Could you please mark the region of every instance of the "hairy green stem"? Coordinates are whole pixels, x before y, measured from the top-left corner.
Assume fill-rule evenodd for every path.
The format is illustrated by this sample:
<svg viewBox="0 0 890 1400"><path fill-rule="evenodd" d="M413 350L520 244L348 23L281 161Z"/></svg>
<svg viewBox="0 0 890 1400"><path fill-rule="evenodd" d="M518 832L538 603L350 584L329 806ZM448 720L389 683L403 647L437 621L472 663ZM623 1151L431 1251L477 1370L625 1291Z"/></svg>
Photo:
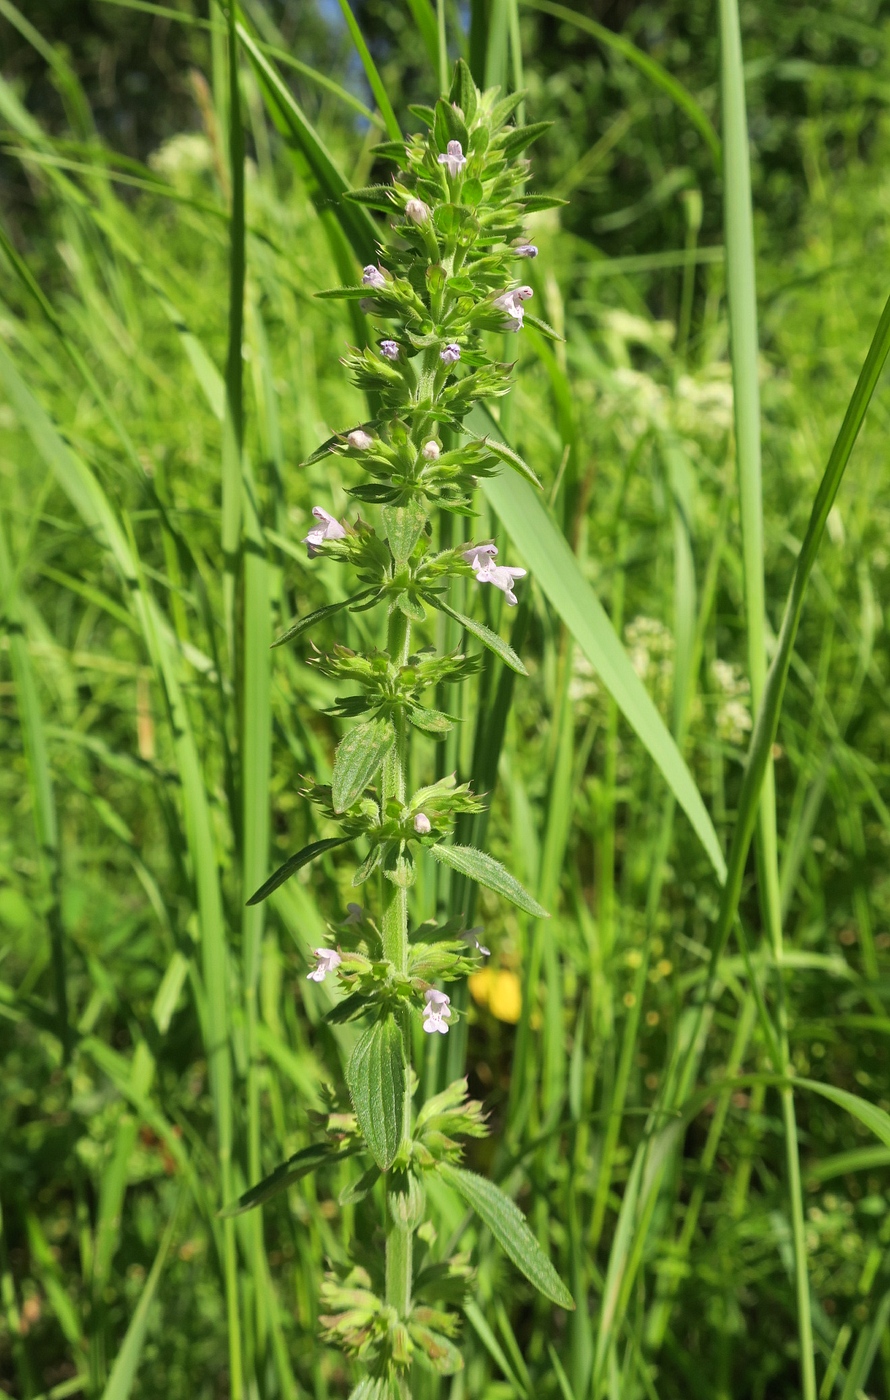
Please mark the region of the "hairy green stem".
<svg viewBox="0 0 890 1400"><path fill-rule="evenodd" d="M391 1193L387 1202L385 1297L401 1318L406 1319L410 1311L412 1280L413 1227L400 1221L395 1210L396 1196ZM407 888L383 877L382 935L384 955L402 975L408 971L408 917ZM383 763L382 792L384 811L389 800L405 802L408 749L405 715L398 712L393 719L396 740ZM387 647L391 661L397 665L405 665L409 652L410 626L404 614L394 608L389 619ZM405 1142L410 1135L411 1096L410 1081L407 1077L403 1106L402 1137ZM400 1016L406 1059L410 1062L410 1037L407 1012Z"/></svg>

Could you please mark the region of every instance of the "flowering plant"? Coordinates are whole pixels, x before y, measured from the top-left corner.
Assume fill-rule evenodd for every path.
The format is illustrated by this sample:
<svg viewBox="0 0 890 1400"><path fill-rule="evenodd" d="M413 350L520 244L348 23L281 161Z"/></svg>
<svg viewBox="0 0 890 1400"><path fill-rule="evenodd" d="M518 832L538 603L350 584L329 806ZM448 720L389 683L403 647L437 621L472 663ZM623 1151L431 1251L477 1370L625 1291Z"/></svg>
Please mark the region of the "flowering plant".
<svg viewBox="0 0 890 1400"><path fill-rule="evenodd" d="M506 464L536 482L532 469L506 444L466 433L463 423L475 403L509 390L512 366L491 359L482 340L484 332L518 332L529 319L546 334L554 334L525 309L533 290L512 276L517 260L537 256L523 229L523 214L558 202L522 192L528 165L517 157L546 126L514 127L509 121L522 95L497 100L497 90L479 93L464 62L458 62L448 100L413 109L429 133L376 148L399 167L391 183L355 192L350 197L392 216L379 263L364 267L360 284L320 295L353 300L387 328L375 347L352 350L343 361L374 407L374 418L328 440L313 457L339 453L359 465L369 479L351 489L358 501L381 508L381 533L362 519L339 520L319 504L304 542L311 559L322 554L352 570L358 583L347 598L301 618L275 645L284 644L339 610L387 609L386 650L359 654L341 645L312 659L325 675L352 685L357 692L338 700L333 713L356 721L337 747L330 786L308 783L306 794L341 830L293 855L251 899L257 903L322 851L358 839L368 847L352 883L358 887L376 874L381 892L377 918L355 904L316 954L310 980L336 979L346 995L328 1013L330 1021L363 1021L346 1073L352 1112L328 1114L322 1136L241 1198L234 1210L248 1209L328 1158L365 1153L371 1165L346 1194L352 1202L367 1198L381 1176L386 1206L385 1268L376 1272L373 1260L328 1277L322 1288L324 1336L366 1366L351 1400L407 1397L409 1368L415 1361L445 1375L461 1369L456 1316L446 1304L461 1300L470 1273L466 1257L436 1258L434 1229L425 1216L426 1182L437 1174L474 1210L525 1276L558 1306L573 1307L570 1295L512 1201L493 1184L461 1167L458 1138L486 1133L481 1105L467 1099L466 1080L460 1079L415 1109L416 1078L410 1067L412 1017L432 1036L447 1034L458 1014L443 986L468 975L487 953L462 918L409 930L408 894L421 851L539 918L547 914L504 867L483 851L449 842L457 816L482 809L480 799L453 775L408 794L407 776L408 727L440 739L455 721L423 701L431 686L467 681L479 664L474 656L412 647L412 630L436 610L454 619L517 673L526 674L520 658L496 632L451 607L450 584L459 576L496 587L511 607L525 570L500 564L494 543L468 541L436 552L430 515L436 507L468 517L477 480Z"/></svg>

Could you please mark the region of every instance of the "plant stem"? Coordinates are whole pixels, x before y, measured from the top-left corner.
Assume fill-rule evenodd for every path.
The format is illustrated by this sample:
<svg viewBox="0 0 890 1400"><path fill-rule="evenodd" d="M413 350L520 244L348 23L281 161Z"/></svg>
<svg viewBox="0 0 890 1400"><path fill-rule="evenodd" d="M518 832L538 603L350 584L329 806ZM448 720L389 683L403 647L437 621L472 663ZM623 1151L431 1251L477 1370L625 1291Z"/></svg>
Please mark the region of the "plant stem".
<svg viewBox="0 0 890 1400"><path fill-rule="evenodd" d="M395 1308L402 1319L407 1319L411 1303L413 1243L413 1226L399 1223L388 1199L387 1209L385 1301ZM407 888L383 877L382 935L384 955L402 975L407 972L408 961L408 919ZM383 807L392 799L404 804L406 793L407 746L406 722L403 713L397 713L393 720L396 739L384 762L382 778ZM407 618L395 608L389 618L387 648L391 661L397 665L405 665L409 652L410 628ZM407 1075L403 1106L402 1138L405 1142L410 1135L411 1098L410 1079ZM410 1065L410 1038L407 1014L401 1012L400 1019L406 1059Z"/></svg>

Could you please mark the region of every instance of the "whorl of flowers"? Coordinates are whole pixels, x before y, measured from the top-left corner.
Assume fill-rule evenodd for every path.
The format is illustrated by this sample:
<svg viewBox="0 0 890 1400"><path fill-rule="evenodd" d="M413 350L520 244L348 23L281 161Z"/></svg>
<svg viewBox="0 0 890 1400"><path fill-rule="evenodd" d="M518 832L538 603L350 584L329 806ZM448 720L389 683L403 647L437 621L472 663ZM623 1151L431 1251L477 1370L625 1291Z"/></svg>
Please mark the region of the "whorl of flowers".
<svg viewBox="0 0 890 1400"><path fill-rule="evenodd" d="M320 295L357 301L380 329L374 345L350 351L344 360L355 385L367 393L373 417L332 437L310 460L338 453L366 475L350 494L365 505L381 507L380 532L360 517L339 519L318 503L305 542L308 554L339 562L356 578L345 599L298 621L276 644L289 641L337 610L387 609L387 646L362 655L340 645L310 658L322 673L355 692L338 699L332 713L354 721L337 748L330 785L308 782L305 793L340 833L297 853L253 897L263 899L296 869L332 846L359 839L365 852L352 884L381 891L379 918L354 903L332 932L332 947L318 947L308 979L346 992L327 1014L330 1021L364 1020L346 1075L354 1115L331 1114L325 1144L309 1147L312 1171L324 1157L363 1149L374 1160L355 1201L384 1173L388 1213L385 1271L374 1258L324 1285L324 1335L368 1366L355 1396L406 1396L406 1373L414 1358L446 1375L463 1365L453 1340L458 1319L430 1302L430 1294L458 1298L469 1271L461 1258L437 1261L417 1277L416 1266L435 1235L424 1223L426 1177L437 1172L461 1192L458 1136L485 1133L480 1106L467 1101L465 1080L458 1081L415 1112L409 1054L412 1021L431 1037L448 1034L460 1015L441 985L466 977L488 953L463 917L409 931L407 896L421 852L505 896L531 915L546 914L510 874L486 853L449 843L457 818L483 804L454 774L408 795L407 786L408 726L435 740L444 737L455 721L426 703L432 687L466 681L478 667L478 657L411 646L411 632L437 610L447 613L521 675L523 663L497 633L455 611L450 601L452 581L461 577L499 589L510 606L526 570L501 563L494 543L470 539L436 552L430 511L440 507L469 518L477 480L507 465L535 482L535 476L514 450L485 433L468 432L463 423L479 401L508 392L513 367L491 357L485 333L519 332L527 323L554 334L526 309L534 289L516 277L517 260L537 256L522 224L526 212L559 202L523 192L528 166L517 157L545 126L517 128L509 123L522 94L498 101L497 90L479 93L461 62L448 99L415 111L429 132L379 146L376 153L398 166L391 183L355 192L350 197L391 216L374 260L356 272L356 285ZM542 1291L566 1308L572 1300L530 1234L523 1246L534 1265L511 1255Z"/></svg>

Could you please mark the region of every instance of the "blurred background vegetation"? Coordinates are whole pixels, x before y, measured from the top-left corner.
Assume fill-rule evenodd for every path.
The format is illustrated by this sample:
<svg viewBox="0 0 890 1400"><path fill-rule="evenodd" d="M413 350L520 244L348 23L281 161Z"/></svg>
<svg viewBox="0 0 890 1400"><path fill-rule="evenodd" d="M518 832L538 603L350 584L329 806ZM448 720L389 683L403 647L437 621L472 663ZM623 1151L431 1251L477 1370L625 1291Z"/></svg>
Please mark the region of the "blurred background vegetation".
<svg viewBox="0 0 890 1400"><path fill-rule="evenodd" d="M219 520L231 189L227 164L225 56L217 12L180 0L167 7L96 0L0 0L0 349L12 366L0 384L0 1048L0 1384L11 1396L346 1397L351 1383L341 1358L318 1345L316 1284L325 1262L377 1244L364 1215L337 1198L356 1173L350 1163L305 1180L229 1235L214 1214L228 1195L308 1142L328 1084L340 1092L345 1035L322 1020L329 1001L305 976L309 950L351 897L348 865L330 857L281 888L269 909L255 987L241 974L248 648L225 633ZM417 1397L789 1398L800 1393L782 1126L752 988L774 1006L784 988L795 1069L890 1109L890 831L887 597L890 545L887 388L880 389L819 557L775 752L787 954L779 977L764 970L756 895L742 906L755 963L731 950L696 1073L702 1108L668 1143L649 1209L616 1225L650 1110L663 1103L705 958L718 887L690 828L678 816L664 867L659 854L669 814L661 779L533 582L521 616L532 679L518 685L492 797L491 846L557 914L546 936L482 898L491 967L470 986L468 1070L496 1130L474 1159L514 1192L582 1303L573 1319L552 1315L444 1197L439 1234L478 1249L478 1305L466 1330L467 1372L453 1382L419 1377ZM532 184L569 202L535 221L539 310L566 338L554 351L530 333L519 343L520 379L501 421L544 481L546 498L668 723L675 717L680 635L695 641L685 754L723 839L730 830L750 726L723 264L721 182L706 141L675 102L602 41L546 5L445 6L454 56L466 35L477 73L512 82L519 53L491 38L515 14L529 119L555 123L533 151ZM776 629L810 504L888 288L890 8L883 0L750 1L741 10L752 149L761 328L767 614ZM245 64L248 266L244 343L245 437L272 633L341 590L331 564L308 566L298 542L315 501L351 510L340 460L299 466L326 436L363 416L337 360L356 328L311 294L344 278L310 177L269 121L253 70ZM797 1098L820 1396L890 1396L890 1151L828 1101ZM354 185L375 178L373 99L338 4L250 2L244 21L270 48L302 110ZM337 724L320 713L334 695L297 648L271 661L271 867L324 831L299 795L300 774L328 778ZM583 11L664 65L719 126L717 18L709 2L583 6ZM401 121L437 87L413 4L373 0L352 7ZM452 760L466 770L489 688L470 707ZM219 1026L224 1025L234 1166L219 1159L225 1112ZM695 586L677 576L678 529L689 541ZM248 1086L258 1094L261 1142L247 1142ZM441 898L430 874L416 892L420 918ZM357 617L326 640L374 640ZM753 1075L731 1093L706 1089L730 1073ZM476 536L502 532L483 502Z"/></svg>

